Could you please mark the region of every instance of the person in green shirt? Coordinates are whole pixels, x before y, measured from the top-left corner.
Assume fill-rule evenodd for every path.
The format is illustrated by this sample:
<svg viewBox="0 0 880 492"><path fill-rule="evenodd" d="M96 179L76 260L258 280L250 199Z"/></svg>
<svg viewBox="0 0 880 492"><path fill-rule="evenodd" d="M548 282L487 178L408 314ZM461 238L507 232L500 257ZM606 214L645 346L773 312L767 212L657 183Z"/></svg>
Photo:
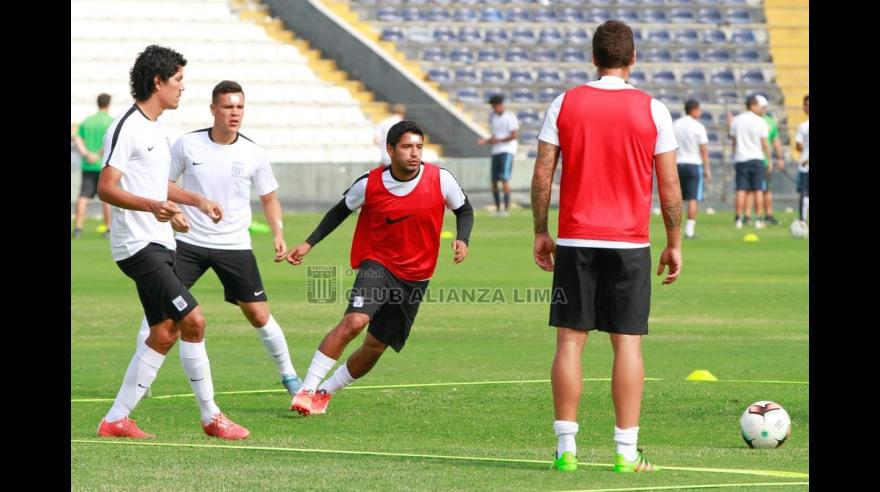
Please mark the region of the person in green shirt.
<svg viewBox="0 0 880 492"><path fill-rule="evenodd" d="M75 226L72 236L74 240L81 235L88 201L97 194L97 185L102 165L103 147L103 139L106 131L114 119L109 114L109 107L111 98L110 94L102 93L97 97L98 112L84 120L80 125L74 139L77 150L82 156L81 166L82 176L80 195L76 203ZM104 237L108 237L110 225L110 210L108 204L103 203Z"/></svg>
<svg viewBox="0 0 880 492"><path fill-rule="evenodd" d="M763 112L762 116L769 126L769 133L768 140L771 146L775 150L776 156L776 169L780 171L784 171L784 162L780 136L778 128L778 124L773 116L767 110L768 104L764 98ZM766 179L764 183L764 201L765 215L764 219L767 224L778 225L779 221L773 216L773 209L772 192L770 188L770 181L772 176L773 168L770 162L770 155L765 157L764 162L766 173ZM756 209L756 217L759 217L760 211Z"/></svg>

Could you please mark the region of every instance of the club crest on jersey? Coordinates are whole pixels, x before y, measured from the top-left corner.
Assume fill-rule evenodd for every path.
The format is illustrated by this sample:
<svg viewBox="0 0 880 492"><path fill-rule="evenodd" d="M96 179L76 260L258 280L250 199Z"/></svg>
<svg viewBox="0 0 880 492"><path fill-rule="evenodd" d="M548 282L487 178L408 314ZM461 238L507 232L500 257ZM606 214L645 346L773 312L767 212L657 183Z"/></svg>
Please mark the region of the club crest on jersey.
<svg viewBox="0 0 880 492"><path fill-rule="evenodd" d="M244 176L245 164L246 163L240 162L233 162L232 165L232 176L239 177L240 177Z"/></svg>

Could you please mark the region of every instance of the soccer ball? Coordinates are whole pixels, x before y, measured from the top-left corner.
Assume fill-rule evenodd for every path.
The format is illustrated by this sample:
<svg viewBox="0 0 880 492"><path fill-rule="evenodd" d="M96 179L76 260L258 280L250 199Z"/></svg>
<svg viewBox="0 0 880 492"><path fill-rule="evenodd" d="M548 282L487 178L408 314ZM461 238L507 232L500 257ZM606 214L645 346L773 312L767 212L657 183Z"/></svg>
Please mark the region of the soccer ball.
<svg viewBox="0 0 880 492"><path fill-rule="evenodd" d="M791 434L791 422L788 413L778 404L771 401L759 401L749 406L742 415L740 421L742 437L750 448L773 448L780 447Z"/></svg>
<svg viewBox="0 0 880 492"><path fill-rule="evenodd" d="M809 230L808 224L804 221L796 220L791 223L790 229L790 233L792 237L799 238L808 238Z"/></svg>

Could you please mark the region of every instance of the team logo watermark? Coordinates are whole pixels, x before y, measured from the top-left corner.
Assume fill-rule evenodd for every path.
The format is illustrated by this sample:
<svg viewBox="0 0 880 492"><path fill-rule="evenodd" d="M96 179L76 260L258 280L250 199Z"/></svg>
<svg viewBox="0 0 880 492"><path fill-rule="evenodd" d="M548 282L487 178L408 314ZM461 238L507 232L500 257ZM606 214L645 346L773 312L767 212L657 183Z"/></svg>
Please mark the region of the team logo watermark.
<svg viewBox="0 0 880 492"><path fill-rule="evenodd" d="M307 301L311 304L332 304L338 301L338 270L336 265L315 265L307 267Z"/></svg>

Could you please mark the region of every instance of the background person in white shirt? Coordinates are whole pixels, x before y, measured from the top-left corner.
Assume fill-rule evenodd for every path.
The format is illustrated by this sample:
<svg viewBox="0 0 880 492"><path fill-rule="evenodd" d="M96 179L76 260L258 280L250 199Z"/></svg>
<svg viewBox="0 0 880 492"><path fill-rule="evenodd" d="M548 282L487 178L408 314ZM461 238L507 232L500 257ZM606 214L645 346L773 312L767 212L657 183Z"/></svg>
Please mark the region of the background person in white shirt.
<svg viewBox="0 0 880 492"><path fill-rule="evenodd" d="M519 123L514 113L505 110L503 96L497 94L490 97L489 102L494 112L489 116L491 139L478 139L479 145L491 144L491 185L497 214L504 216L509 215L510 195L509 181L512 171L513 159L517 149ZM501 181L504 194L504 208L502 212L498 187L498 181Z"/></svg>
<svg viewBox="0 0 880 492"><path fill-rule="evenodd" d="M711 180L711 172L708 154L708 138L705 126L699 122L701 111L698 100L688 100L685 104L685 115L680 118L673 123L676 139L679 145L676 158L682 193L682 199L687 201L687 221L685 229L685 237L691 239L695 237L695 228L697 213L697 203L703 199L703 183Z"/></svg>
<svg viewBox="0 0 880 492"><path fill-rule="evenodd" d="M799 193L799 220L805 222L808 214L809 202L809 119L799 125L795 140L796 144L796 148L800 153L800 161L797 185L797 190ZM809 96L805 95L803 102L803 108L805 113L809 116Z"/></svg>
<svg viewBox="0 0 880 492"><path fill-rule="evenodd" d="M266 152L247 137L239 132L244 114L245 99L242 87L234 81L222 81L213 88L211 110L214 117L213 126L183 135L173 146L169 179L173 182L182 177L181 188L214 198L225 212L225 220L215 223L209 220L194 207L186 206L171 221L178 233L176 239L177 253L176 270L185 287L191 288L209 268L214 270L223 285L225 301L239 307L259 336L267 352L277 366L282 383L293 397L301 384L291 360L283 331L269 311L266 294L254 254L248 228L251 222L250 188L255 187L272 232L276 263L280 262L287 248L283 237L282 208L276 192L278 184L272 172ZM149 327L145 317L138 334L138 345L148 336Z"/></svg>
<svg viewBox="0 0 880 492"><path fill-rule="evenodd" d="M736 211L735 224L736 228L741 228L743 224L749 222L748 211L746 207L746 193L754 197L758 211L764 210L763 199L764 182L766 178L764 164L765 159L770 157L768 138L769 134L769 126L761 116L763 112L758 95L750 95L746 102L747 111L742 112L733 118L729 133L734 151L734 157L736 177L736 194L735 203ZM755 227L759 229L764 227L764 222L756 216Z"/></svg>

